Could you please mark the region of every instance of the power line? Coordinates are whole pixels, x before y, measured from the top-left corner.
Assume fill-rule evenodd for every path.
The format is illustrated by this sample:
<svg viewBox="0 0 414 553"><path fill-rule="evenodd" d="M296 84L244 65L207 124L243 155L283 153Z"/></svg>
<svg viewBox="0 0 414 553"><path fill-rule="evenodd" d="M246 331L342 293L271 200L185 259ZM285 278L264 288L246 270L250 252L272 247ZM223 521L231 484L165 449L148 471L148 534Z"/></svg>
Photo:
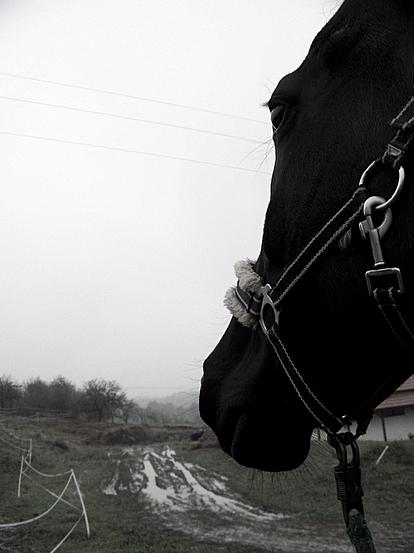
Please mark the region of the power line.
<svg viewBox="0 0 414 553"><path fill-rule="evenodd" d="M19 74L1 71L0 70L0 75L32 81L75 89L88 91L137 100L147 102L175 107L189 110L202 112L225 117L243 120L260 124L265 125L268 123L252 118L231 114L224 112L211 110L194 106L155 99L111 90L104 89L85 86L47 79L37 78Z"/></svg>
<svg viewBox="0 0 414 553"><path fill-rule="evenodd" d="M183 389L182 387L160 386L146 386L136 385L132 385L130 386L123 386L123 388L128 389L144 389L165 390L174 390L184 392L194 392L199 391L195 388L189 389Z"/></svg>
<svg viewBox="0 0 414 553"><path fill-rule="evenodd" d="M166 127L207 134L215 136L219 136L239 140L259 144L263 144L263 141L251 139L239 136L202 129L185 126L145 119L105 112L98 111L58 104L49 103L33 100L0 95L0 99L42 106L78 112L115 118Z"/></svg>
<svg viewBox="0 0 414 553"><path fill-rule="evenodd" d="M5 135L32 139L86 147L98 149L107 150L158 158L162 158L172 160L198 164L247 172L266 175L270 175L269 172L253 169L240 167L231 165L212 162L182 157L130 149L118 147L114 147L85 142L75 141L22 133L0 130L0 134Z"/></svg>

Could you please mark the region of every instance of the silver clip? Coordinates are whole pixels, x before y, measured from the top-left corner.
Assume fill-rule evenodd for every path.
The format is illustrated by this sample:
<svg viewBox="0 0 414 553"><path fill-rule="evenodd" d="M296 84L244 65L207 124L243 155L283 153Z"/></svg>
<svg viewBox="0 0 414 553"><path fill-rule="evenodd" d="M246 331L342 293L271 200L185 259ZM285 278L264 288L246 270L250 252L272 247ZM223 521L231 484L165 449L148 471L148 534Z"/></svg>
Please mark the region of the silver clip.
<svg viewBox="0 0 414 553"><path fill-rule="evenodd" d="M271 284L267 284L258 291L262 296L262 301L260 315L260 324L263 331L266 337L274 324L278 325L280 312L276 309L275 304L269 295L272 290ZM272 324L269 324L269 327L267 326L264 318L265 316L265 309L267 312L270 308L273 318Z"/></svg>
<svg viewBox="0 0 414 553"><path fill-rule="evenodd" d="M385 265L384 259L381 246L381 239L383 238L390 227L392 222L392 213L390 207L385 211L384 218L382 222L379 226L375 226L372 216L377 207L384 204L385 200L379 196L371 196L364 203L363 211L365 219L359 226L361 234L364 239L367 237L369 238L374 261L374 266L377 268Z"/></svg>

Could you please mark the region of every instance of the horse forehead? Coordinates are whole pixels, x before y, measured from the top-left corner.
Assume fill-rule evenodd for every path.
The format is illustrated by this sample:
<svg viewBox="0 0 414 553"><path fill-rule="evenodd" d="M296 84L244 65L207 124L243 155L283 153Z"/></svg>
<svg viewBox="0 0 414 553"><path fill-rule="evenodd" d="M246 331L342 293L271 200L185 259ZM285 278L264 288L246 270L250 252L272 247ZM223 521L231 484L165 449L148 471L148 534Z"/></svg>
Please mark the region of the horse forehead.
<svg viewBox="0 0 414 553"><path fill-rule="evenodd" d="M408 9L412 9L412 0L343 0L338 3L338 8L335 14L331 19L331 20L338 16L350 14L358 16L368 13L374 15L381 15L389 11L395 11L396 8Z"/></svg>
<svg viewBox="0 0 414 553"><path fill-rule="evenodd" d="M406 44L412 44L401 27L404 15L414 15L414 3L394 0L345 0L340 9L316 37L305 60L298 69L281 80L269 103L277 103L277 97L290 102L293 115L277 137L276 164L272 182L272 193L265 221L263 240L264 249L272 259L279 255L287 255L286 238L294 251L303 234L318 228L326 215L338 207L355 186L366 161L379 155L388 130L387 123L394 113L391 98L399 94L399 87L389 87L395 82L408 86L407 70L402 64L391 63L388 55L398 42L398 59L406 50ZM375 94L366 96L367 81Z"/></svg>
<svg viewBox="0 0 414 553"><path fill-rule="evenodd" d="M409 20L414 14L414 3L410 0L345 0L335 14L318 34L311 45L310 52L317 51L323 55L331 56L332 52L345 53L360 41L363 48L379 52L384 49L389 49L396 39L396 31L404 32L404 28L410 27ZM399 35L399 47L401 47L401 35Z"/></svg>
<svg viewBox="0 0 414 553"><path fill-rule="evenodd" d="M320 88L325 89L329 79L341 80L343 76L341 69L344 64L349 78L348 67L351 63L354 73L353 78L358 79L362 76L366 77L366 69L372 77L376 75L385 78L384 69L384 60L395 47L396 33L391 27L369 19L361 19L342 16L336 20L332 19L320 32L314 40L306 57L303 62L296 70L282 78L272 95L269 105L274 97L281 97L295 101L299 98L303 101L307 96L309 91L311 96L320 95ZM391 69L387 67L386 74L388 78L392 78Z"/></svg>
<svg viewBox="0 0 414 553"><path fill-rule="evenodd" d="M406 18L411 18L414 14L414 3L410 0L344 0L340 5L336 12L326 25L327 29L341 22L351 22L355 23L360 22L364 24L380 25L386 28L392 28L396 23L402 27L406 24L410 25Z"/></svg>

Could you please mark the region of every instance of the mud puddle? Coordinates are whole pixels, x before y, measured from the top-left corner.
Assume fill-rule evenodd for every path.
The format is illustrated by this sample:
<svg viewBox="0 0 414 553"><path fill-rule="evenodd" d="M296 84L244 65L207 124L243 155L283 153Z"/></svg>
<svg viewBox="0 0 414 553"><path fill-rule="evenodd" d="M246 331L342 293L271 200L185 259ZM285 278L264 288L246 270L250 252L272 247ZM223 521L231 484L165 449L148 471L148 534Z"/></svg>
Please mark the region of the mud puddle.
<svg viewBox="0 0 414 553"><path fill-rule="evenodd" d="M141 501L168 527L185 532L203 540L251 545L277 553L352 553L352 549L345 543L342 532L320 535L320 530L303 523L299 516L289 517L282 513L269 512L247 503L230 491L226 483L226 477L208 471L202 467L184 462L177 458L175 451L168 446L158 447L133 447L123 449L121 457L116 458L112 457L113 473L111 480L102 484L102 493L110 496L128 493L137 495L137 501Z"/></svg>

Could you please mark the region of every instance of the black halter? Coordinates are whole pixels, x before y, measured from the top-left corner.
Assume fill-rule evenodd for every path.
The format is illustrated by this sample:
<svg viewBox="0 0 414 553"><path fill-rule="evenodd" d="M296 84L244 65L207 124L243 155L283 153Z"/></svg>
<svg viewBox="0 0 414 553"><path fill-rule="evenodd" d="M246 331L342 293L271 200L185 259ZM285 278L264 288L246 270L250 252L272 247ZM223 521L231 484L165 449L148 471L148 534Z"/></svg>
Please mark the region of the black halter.
<svg viewBox="0 0 414 553"><path fill-rule="evenodd" d="M358 222L362 236L369 239L374 261L374 268L365 274L368 290L393 335L406 350L414 351L414 333L408 325L401 307L404 289L401 273L399 267L387 267L382 254L381 239L390 225L392 217L391 206L396 200L403 186L405 175L403 165L405 156L414 138L414 96L393 120L390 125L398 131L387 146L383 156L371 164L362 176L359 185L353 194L313 237L286 269L273 287L269 284L265 284L257 295L247 292L238 285L235 292L238 299L249 313L259 320L261 328L278 358L289 381L303 404L319 426L330 436L335 436L342 427L354 420L358 423L356 437L365 433L375 407L399 387L411 373L408 369L398 370L371 395L356 412L338 415L331 412L312 390L312 386L305 380L290 354L279 329L279 313L285 300L319 260L337 246L340 239ZM377 196L369 196L366 184L375 172L391 169L395 173L397 181L395 191L388 200ZM374 224L372 216L375 211L384 213L384 220L378 227Z"/></svg>

